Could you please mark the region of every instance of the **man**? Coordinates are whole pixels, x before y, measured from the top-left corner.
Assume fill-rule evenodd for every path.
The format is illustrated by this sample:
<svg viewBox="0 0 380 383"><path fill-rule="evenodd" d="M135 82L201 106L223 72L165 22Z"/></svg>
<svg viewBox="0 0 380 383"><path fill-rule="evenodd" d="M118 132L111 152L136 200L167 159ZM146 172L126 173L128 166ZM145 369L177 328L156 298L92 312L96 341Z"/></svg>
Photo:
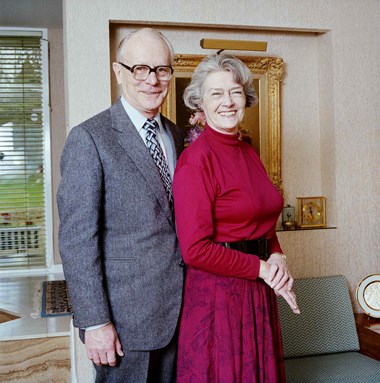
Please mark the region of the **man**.
<svg viewBox="0 0 380 383"><path fill-rule="evenodd" d="M176 160L183 149L183 136L182 131L158 112L167 95L172 72L173 50L164 36L155 30L143 28L126 36L118 48L117 61L113 63L113 69L122 91L122 97L108 109L84 122L71 130L64 149L61 162L62 178L57 197L60 216L60 250L73 308L73 324L80 328L81 337L85 343L88 357L94 362L97 373L96 382L175 382L176 330L181 305L184 270L176 235L172 207L171 182ZM161 162L156 164L157 156Z"/></svg>

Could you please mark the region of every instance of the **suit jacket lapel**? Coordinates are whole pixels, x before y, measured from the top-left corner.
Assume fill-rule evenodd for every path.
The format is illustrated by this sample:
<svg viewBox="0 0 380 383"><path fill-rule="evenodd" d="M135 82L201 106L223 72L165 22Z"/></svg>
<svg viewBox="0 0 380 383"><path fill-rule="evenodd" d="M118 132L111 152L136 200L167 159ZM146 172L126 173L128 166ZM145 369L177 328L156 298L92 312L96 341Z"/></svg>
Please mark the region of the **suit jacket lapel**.
<svg viewBox="0 0 380 383"><path fill-rule="evenodd" d="M174 221L172 212L170 208L166 192L156 165L140 135L127 114L120 100L111 106L111 110L112 128L118 131L119 137L118 139L120 144L125 150L128 156L133 160L143 176L146 180L147 184L152 190L173 226L174 226Z"/></svg>

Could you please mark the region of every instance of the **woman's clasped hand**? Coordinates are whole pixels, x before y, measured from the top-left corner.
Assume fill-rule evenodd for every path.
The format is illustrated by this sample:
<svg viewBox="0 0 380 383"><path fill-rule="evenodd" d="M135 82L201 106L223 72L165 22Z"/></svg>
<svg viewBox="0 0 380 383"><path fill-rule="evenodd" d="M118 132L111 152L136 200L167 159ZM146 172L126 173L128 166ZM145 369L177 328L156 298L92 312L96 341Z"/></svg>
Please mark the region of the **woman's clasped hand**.
<svg viewBox="0 0 380 383"><path fill-rule="evenodd" d="M293 284L294 280L290 273L286 262L283 257L280 253L273 253L267 261L260 261L260 271L259 276L275 291L276 295L282 296L286 301L289 305L294 313L299 314L300 312L299 308L297 303L296 296L293 290Z"/></svg>

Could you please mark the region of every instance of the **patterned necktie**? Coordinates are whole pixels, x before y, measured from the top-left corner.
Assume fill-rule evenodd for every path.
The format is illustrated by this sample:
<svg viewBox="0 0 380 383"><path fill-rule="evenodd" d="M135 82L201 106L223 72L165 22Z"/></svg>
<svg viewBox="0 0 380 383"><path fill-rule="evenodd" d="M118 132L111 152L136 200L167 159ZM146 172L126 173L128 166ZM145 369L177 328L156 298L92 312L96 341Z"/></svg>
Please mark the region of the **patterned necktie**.
<svg viewBox="0 0 380 383"><path fill-rule="evenodd" d="M153 119L148 119L145 123L143 127L147 132L146 137L146 145L159 170L161 178L163 182L169 201L170 208L173 209L172 183L168 167L162 148L157 140L156 133L156 129L160 129L159 128L157 121Z"/></svg>

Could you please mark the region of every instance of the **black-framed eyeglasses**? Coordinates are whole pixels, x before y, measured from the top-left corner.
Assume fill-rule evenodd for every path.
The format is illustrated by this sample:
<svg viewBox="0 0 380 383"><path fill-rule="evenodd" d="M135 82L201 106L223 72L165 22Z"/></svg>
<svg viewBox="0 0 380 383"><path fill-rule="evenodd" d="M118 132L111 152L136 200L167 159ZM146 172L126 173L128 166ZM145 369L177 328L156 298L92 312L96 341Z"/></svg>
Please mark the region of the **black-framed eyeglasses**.
<svg viewBox="0 0 380 383"><path fill-rule="evenodd" d="M157 79L164 81L170 80L174 71L170 65L161 65L153 68L147 65L143 65L137 64L130 67L120 62L118 63L131 72L134 78L134 79L142 81L146 80L152 71L156 74Z"/></svg>

